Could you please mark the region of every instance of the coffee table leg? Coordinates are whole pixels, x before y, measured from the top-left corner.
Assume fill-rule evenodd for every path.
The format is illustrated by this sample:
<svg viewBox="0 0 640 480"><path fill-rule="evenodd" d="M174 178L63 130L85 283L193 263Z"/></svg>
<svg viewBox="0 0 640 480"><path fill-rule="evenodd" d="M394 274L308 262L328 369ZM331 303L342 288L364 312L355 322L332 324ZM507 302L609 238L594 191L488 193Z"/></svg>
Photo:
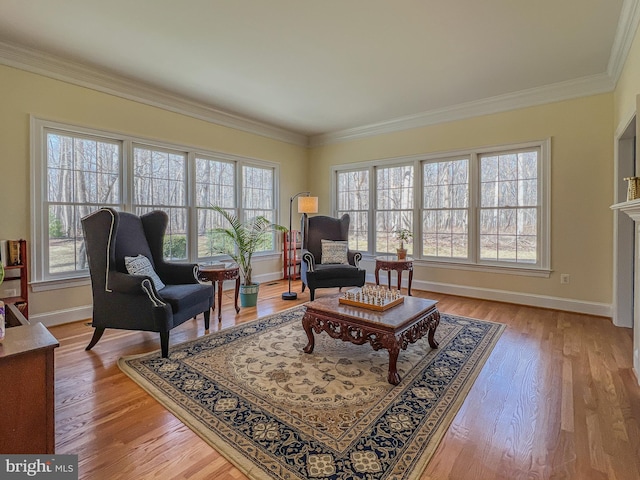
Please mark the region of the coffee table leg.
<svg viewBox="0 0 640 480"><path fill-rule="evenodd" d="M437 341L435 340L434 335L440 321L440 314L437 310L434 314L434 321L428 332L428 341L431 348L436 349L437 349L439 345Z"/></svg>
<svg viewBox="0 0 640 480"><path fill-rule="evenodd" d="M397 371L397 361L400 349L398 345L393 345L388 349L389 353L389 361L388 382L393 385L398 385L400 382L400 377Z"/></svg>
<svg viewBox="0 0 640 480"><path fill-rule="evenodd" d="M302 321L303 328L306 334L308 339L308 344L302 349L306 353L312 353L315 345L315 341L313 332L312 327L313 319L305 314Z"/></svg>

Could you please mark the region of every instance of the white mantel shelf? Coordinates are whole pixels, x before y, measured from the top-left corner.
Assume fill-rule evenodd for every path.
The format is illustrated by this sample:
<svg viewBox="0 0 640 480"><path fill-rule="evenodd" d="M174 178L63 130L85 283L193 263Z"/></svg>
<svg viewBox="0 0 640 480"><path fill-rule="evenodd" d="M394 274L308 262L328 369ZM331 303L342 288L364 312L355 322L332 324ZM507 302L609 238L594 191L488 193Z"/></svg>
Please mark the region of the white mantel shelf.
<svg viewBox="0 0 640 480"><path fill-rule="evenodd" d="M635 199L635 200L623 202L613 205L610 208L613 210L618 210L623 212L630 216L634 221L640 221L640 199Z"/></svg>

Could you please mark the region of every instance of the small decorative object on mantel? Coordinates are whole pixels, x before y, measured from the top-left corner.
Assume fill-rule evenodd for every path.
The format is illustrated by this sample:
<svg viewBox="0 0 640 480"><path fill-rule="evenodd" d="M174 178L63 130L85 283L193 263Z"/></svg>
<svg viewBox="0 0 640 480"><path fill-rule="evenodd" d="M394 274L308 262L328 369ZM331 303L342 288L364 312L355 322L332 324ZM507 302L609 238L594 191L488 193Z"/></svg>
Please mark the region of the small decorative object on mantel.
<svg viewBox="0 0 640 480"><path fill-rule="evenodd" d="M628 182L627 201L631 201L640 198L640 177L627 177L623 179Z"/></svg>

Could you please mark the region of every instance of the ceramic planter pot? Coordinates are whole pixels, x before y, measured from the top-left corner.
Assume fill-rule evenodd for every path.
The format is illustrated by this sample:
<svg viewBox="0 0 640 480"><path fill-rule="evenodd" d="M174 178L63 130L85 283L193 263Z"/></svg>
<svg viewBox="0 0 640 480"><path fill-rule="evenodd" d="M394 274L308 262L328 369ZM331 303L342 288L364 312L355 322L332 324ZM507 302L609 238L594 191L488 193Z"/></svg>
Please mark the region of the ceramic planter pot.
<svg viewBox="0 0 640 480"><path fill-rule="evenodd" d="M240 303L242 307L249 307L256 306L257 302L259 287L259 283L255 283L248 285L240 285Z"/></svg>

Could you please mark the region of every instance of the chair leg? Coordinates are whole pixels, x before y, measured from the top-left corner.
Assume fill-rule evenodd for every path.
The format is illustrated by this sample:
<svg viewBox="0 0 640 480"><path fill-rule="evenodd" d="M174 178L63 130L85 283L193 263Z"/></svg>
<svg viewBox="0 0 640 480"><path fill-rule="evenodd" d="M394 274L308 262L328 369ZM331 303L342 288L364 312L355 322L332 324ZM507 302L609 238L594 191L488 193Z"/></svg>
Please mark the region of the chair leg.
<svg viewBox="0 0 640 480"><path fill-rule="evenodd" d="M204 312L204 322L205 330L209 330L210 324L210 309L208 309L208 310Z"/></svg>
<svg viewBox="0 0 640 480"><path fill-rule="evenodd" d="M304 292L305 290L306 285L303 281L302 286L301 292Z"/></svg>
<svg viewBox="0 0 640 480"><path fill-rule="evenodd" d="M161 350L161 354L162 358L168 358L169 333L168 331L166 332L160 332Z"/></svg>
<svg viewBox="0 0 640 480"><path fill-rule="evenodd" d="M102 336L106 328L102 327L95 327L93 336L89 344L85 349L86 351L90 350L95 346Z"/></svg>
<svg viewBox="0 0 640 480"><path fill-rule="evenodd" d="M313 301L315 297L315 289L311 289L310 287L310 300Z"/></svg>

